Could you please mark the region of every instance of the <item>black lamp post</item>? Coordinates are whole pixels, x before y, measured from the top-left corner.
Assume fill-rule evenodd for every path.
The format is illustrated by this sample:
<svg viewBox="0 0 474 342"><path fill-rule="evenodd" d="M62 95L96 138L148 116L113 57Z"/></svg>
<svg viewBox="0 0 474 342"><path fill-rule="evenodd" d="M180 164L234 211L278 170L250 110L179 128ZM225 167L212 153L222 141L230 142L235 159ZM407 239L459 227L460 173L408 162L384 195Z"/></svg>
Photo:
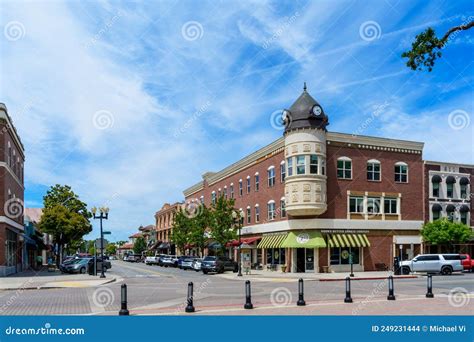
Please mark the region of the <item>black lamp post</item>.
<svg viewBox="0 0 474 342"><path fill-rule="evenodd" d="M234 223L234 225L237 225L239 233L239 239L238 254L237 258L238 262L238 275L236 276L242 276L241 259L241 231L243 223L242 224L243 217L243 213L242 209L238 215L236 211L232 211L232 216Z"/></svg>
<svg viewBox="0 0 474 342"><path fill-rule="evenodd" d="M108 218L109 207L103 207L99 208L100 215L96 215L97 211L97 207L93 207L91 210L93 214L93 218L95 219L99 219L100 221L100 236L101 242L100 240L101 256L101 263L102 261L101 270L101 274L100 278L105 278L104 268L103 241L103 229L102 220L107 220ZM97 260L94 261L97 263Z"/></svg>

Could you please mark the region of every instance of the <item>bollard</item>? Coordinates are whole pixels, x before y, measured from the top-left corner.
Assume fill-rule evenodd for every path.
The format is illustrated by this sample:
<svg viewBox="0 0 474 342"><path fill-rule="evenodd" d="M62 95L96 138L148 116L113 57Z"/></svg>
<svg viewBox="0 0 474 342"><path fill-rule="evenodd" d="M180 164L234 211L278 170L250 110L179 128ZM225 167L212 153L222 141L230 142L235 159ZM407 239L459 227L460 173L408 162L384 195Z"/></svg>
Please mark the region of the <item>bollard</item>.
<svg viewBox="0 0 474 342"><path fill-rule="evenodd" d="M303 280L301 277L298 281L298 297L297 306L305 306L306 304L304 298L304 289Z"/></svg>
<svg viewBox="0 0 474 342"><path fill-rule="evenodd" d="M129 311L127 308L127 286L126 284L122 284L121 287L121 309L119 312L119 316L127 316L129 315Z"/></svg>
<svg viewBox="0 0 474 342"><path fill-rule="evenodd" d="M187 301L187 305L184 312L189 313L195 312L195 309L193 305L193 282L189 282L188 284Z"/></svg>
<svg viewBox="0 0 474 342"><path fill-rule="evenodd" d="M346 283L345 281L346 291L346 296L344 300L345 303L352 303L351 292L351 287L350 283L351 281L350 277L346 277Z"/></svg>
<svg viewBox="0 0 474 342"><path fill-rule="evenodd" d="M246 302L244 306L245 309L253 309L253 305L251 301L251 287L250 282L248 279L245 283L245 288Z"/></svg>
<svg viewBox="0 0 474 342"><path fill-rule="evenodd" d="M426 298L433 298L434 296L433 292L432 291L432 275L430 274L428 274L427 281L427 289Z"/></svg>
<svg viewBox="0 0 474 342"><path fill-rule="evenodd" d="M393 277L391 274L388 278L388 281L389 293L387 297L387 300L394 300L396 299L394 293L394 286Z"/></svg>

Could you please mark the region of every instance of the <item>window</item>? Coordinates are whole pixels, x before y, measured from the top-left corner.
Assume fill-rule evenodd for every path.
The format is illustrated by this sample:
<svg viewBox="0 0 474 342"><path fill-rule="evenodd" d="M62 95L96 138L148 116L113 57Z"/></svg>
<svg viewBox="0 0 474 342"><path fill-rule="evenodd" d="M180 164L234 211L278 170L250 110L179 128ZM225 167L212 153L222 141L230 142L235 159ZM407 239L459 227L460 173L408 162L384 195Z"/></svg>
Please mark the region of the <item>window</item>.
<svg viewBox="0 0 474 342"><path fill-rule="evenodd" d="M275 184L275 169L272 165L268 170L268 185L269 187L273 187Z"/></svg>
<svg viewBox="0 0 474 342"><path fill-rule="evenodd" d="M407 183L408 181L408 166L407 164L402 162L399 162L395 164L394 172L395 170L395 182L403 183Z"/></svg>
<svg viewBox="0 0 474 342"><path fill-rule="evenodd" d="M276 218L275 207L275 202L273 201L271 201L267 204L268 220L274 220Z"/></svg>
<svg viewBox="0 0 474 342"><path fill-rule="evenodd" d="M247 179L247 194L249 194L251 189L251 183L250 176L248 176Z"/></svg>
<svg viewBox="0 0 474 342"><path fill-rule="evenodd" d="M397 199L393 198L385 198L384 201L384 213L387 214L397 214Z"/></svg>
<svg viewBox="0 0 474 342"><path fill-rule="evenodd" d="M451 222L455 221L454 220L454 213L455 209L454 206L450 205L448 205L446 209L447 215L448 220Z"/></svg>
<svg viewBox="0 0 474 342"><path fill-rule="evenodd" d="M327 161L323 160L321 162L321 174L324 175L325 175L326 169L326 162Z"/></svg>
<svg viewBox="0 0 474 342"><path fill-rule="evenodd" d="M243 194L243 183L241 178L239 181L239 196L242 196Z"/></svg>
<svg viewBox="0 0 474 342"><path fill-rule="evenodd" d="M330 249L330 265L345 265L350 264L350 256L352 253L352 264L360 264L360 248L356 247L337 247Z"/></svg>
<svg viewBox="0 0 474 342"><path fill-rule="evenodd" d="M433 182L432 185L432 196L435 197L439 197L439 195L440 183L438 182Z"/></svg>
<svg viewBox="0 0 474 342"><path fill-rule="evenodd" d="M255 205L255 221L256 223L259 222L260 218L260 214L259 205L257 205L259 204Z"/></svg>
<svg viewBox="0 0 474 342"><path fill-rule="evenodd" d="M380 198L374 198L371 197L367 198L367 212L370 214L376 214L380 213Z"/></svg>
<svg viewBox="0 0 474 342"><path fill-rule="evenodd" d="M467 225L467 212L463 211L465 212L460 212L460 222L466 225Z"/></svg>
<svg viewBox="0 0 474 342"><path fill-rule="evenodd" d="M227 187L225 186L223 191L224 197L227 201L228 196Z"/></svg>
<svg viewBox="0 0 474 342"><path fill-rule="evenodd" d="M204 204L204 196L200 196L200 203L203 204Z"/></svg>
<svg viewBox="0 0 474 342"><path fill-rule="evenodd" d="M286 263L285 253L285 249L283 248L275 248L271 249L266 249L267 264L277 264L282 265Z"/></svg>
<svg viewBox="0 0 474 342"><path fill-rule="evenodd" d="M364 211L363 201L363 197L350 197L350 213L363 213Z"/></svg>
<svg viewBox="0 0 474 342"><path fill-rule="evenodd" d="M255 191L258 192L259 190L259 175L257 172L255 175Z"/></svg>
<svg viewBox="0 0 474 342"><path fill-rule="evenodd" d="M296 159L296 168L297 174L305 174L305 169L306 159L304 155L302 156L297 156Z"/></svg>
<svg viewBox="0 0 474 342"><path fill-rule="evenodd" d="M453 198L453 192L454 188L453 183L447 183L446 186L447 191L446 193L448 198Z"/></svg>
<svg viewBox="0 0 474 342"><path fill-rule="evenodd" d="M218 189L217 198L219 198L221 197L221 188Z"/></svg>
<svg viewBox="0 0 474 342"><path fill-rule="evenodd" d="M213 205L214 204L216 203L216 193L214 190L211 195L211 199Z"/></svg>
<svg viewBox="0 0 474 342"><path fill-rule="evenodd" d="M460 187L460 195L462 199L467 199L467 184L461 184Z"/></svg>
<svg viewBox="0 0 474 342"><path fill-rule="evenodd" d="M289 157L288 159L287 157L287 161L286 165L287 163L288 173L287 171L288 176L292 176L293 174L293 157Z"/></svg>
<svg viewBox="0 0 474 342"><path fill-rule="evenodd" d="M441 214L442 207L438 204L434 204L432 207L432 220L434 221L440 219L441 217L440 212Z"/></svg>
<svg viewBox="0 0 474 342"><path fill-rule="evenodd" d="M284 160L280 165L280 170L281 182L283 183L285 181L286 173L286 166Z"/></svg>
<svg viewBox="0 0 474 342"><path fill-rule="evenodd" d="M280 205L281 211L280 213L282 218L285 217L286 217L286 207L285 200L283 197L280 201Z"/></svg>
<svg viewBox="0 0 474 342"><path fill-rule="evenodd" d="M316 155L310 155L310 174L318 174L318 156Z"/></svg>
<svg viewBox="0 0 474 342"><path fill-rule="evenodd" d="M233 182L230 186L230 198L233 199L234 199L234 189Z"/></svg>
<svg viewBox="0 0 474 342"><path fill-rule="evenodd" d="M381 177L381 166L379 161L377 160L369 160L367 163L367 180L372 181L380 181Z"/></svg>
<svg viewBox="0 0 474 342"><path fill-rule="evenodd" d="M352 177L352 160L346 157L342 157L337 160L337 177L341 179L351 179Z"/></svg>
<svg viewBox="0 0 474 342"><path fill-rule="evenodd" d="M247 224L250 224L251 222L251 210L250 206L248 206L246 211L247 219Z"/></svg>

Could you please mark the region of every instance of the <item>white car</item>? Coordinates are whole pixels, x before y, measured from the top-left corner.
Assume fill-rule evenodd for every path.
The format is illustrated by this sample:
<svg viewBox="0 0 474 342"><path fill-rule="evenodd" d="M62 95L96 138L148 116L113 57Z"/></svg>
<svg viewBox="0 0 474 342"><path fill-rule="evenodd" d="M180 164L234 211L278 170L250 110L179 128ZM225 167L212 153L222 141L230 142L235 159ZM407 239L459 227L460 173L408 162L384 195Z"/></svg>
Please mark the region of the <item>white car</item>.
<svg viewBox="0 0 474 342"><path fill-rule="evenodd" d="M158 265L159 257L157 256L147 256L145 259L145 264L148 265Z"/></svg>
<svg viewBox="0 0 474 342"><path fill-rule="evenodd" d="M201 271L201 266L202 260L201 258L198 258L194 259L194 260L192 264L192 268L197 272Z"/></svg>
<svg viewBox="0 0 474 342"><path fill-rule="evenodd" d="M424 254L415 256L412 260L402 261L401 264L401 268L402 274L408 274L412 272L440 273L444 275L448 275L454 272L463 272L463 267L460 255L458 254Z"/></svg>

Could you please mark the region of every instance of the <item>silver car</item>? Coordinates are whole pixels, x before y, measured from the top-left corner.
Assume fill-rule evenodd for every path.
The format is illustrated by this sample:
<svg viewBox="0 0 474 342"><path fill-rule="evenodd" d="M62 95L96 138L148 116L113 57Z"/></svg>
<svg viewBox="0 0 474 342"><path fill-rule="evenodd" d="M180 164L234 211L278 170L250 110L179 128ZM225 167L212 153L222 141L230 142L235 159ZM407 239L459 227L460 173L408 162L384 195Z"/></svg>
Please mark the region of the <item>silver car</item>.
<svg viewBox="0 0 474 342"><path fill-rule="evenodd" d="M201 268L202 258L196 258L192 263L192 269L193 269L197 272L201 271Z"/></svg>
<svg viewBox="0 0 474 342"><path fill-rule="evenodd" d="M412 260L402 261L400 266L403 274L408 274L412 272L440 273L444 275L448 275L454 272L463 272L463 266L461 262L460 254L421 254L423 255L418 255L414 258Z"/></svg>

